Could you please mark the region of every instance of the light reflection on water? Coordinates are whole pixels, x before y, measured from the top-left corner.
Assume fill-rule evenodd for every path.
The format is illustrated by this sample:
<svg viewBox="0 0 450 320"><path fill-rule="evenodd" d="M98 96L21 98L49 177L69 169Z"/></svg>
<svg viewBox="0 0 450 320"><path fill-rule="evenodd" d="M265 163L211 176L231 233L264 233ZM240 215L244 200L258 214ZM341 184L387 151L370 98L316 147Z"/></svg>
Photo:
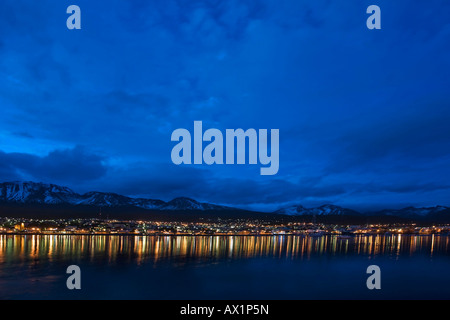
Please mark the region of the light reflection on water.
<svg viewBox="0 0 450 320"><path fill-rule="evenodd" d="M42 259L46 259L50 262L55 258L67 260L75 259L88 259L92 261L102 259L113 263L119 256L121 260L129 258L138 263L149 259L155 261L174 258L199 259L245 259L252 258L309 259L313 256L330 255L396 256L421 254L431 257L435 255L446 255L450 253L450 237L433 235L427 236L403 235L381 235L359 236L344 238L337 236L310 237L306 236L154 236L107 236L103 235L89 236L57 235L0 235L0 267L3 263Z"/></svg>
<svg viewBox="0 0 450 320"><path fill-rule="evenodd" d="M329 236L310 237L302 236L140 236L0 235L0 298L13 299L324 299L379 299L415 299L450 299L450 279L448 272L450 265L450 236L378 235L347 237ZM383 290L376 292L368 290L365 285L367 267L372 264L380 265L383 271ZM82 272L82 290L72 291L66 289L66 268L72 264L80 265Z"/></svg>

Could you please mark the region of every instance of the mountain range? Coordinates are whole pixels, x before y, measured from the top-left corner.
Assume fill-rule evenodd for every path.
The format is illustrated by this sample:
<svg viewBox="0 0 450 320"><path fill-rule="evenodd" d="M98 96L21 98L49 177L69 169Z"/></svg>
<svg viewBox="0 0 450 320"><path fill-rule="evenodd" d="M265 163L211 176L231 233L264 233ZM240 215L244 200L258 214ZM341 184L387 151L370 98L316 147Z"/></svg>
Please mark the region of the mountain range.
<svg viewBox="0 0 450 320"><path fill-rule="evenodd" d="M333 216L346 215L356 216L361 214L359 212L349 209L333 205L327 204L319 207L313 208L306 208L301 205L295 205L279 209L279 210L275 211L276 214L295 216L314 215L318 216L333 215Z"/></svg>
<svg viewBox="0 0 450 320"><path fill-rule="evenodd" d="M192 199L182 197L174 199L168 202L160 200L140 198L133 198L113 193L95 192L90 192L83 194L79 194L68 188L52 184L48 184L31 182L6 182L0 184L0 203L60 205L88 206L113 208L118 207L134 207L149 210L160 210L164 211L179 210L196 210L200 211L215 210L226 210L233 209L228 207L206 203L202 203Z"/></svg>
<svg viewBox="0 0 450 320"><path fill-rule="evenodd" d="M161 212L213 212L233 212L237 215L241 212L250 212L236 208L208 203L202 203L190 198L180 197L167 202L155 199L133 198L113 193L95 192L88 192L84 194L79 194L66 187L52 184L29 182L6 182L0 184L0 206L11 205L44 206L48 207L61 206L100 208L113 208L117 210L128 208ZM294 205L282 208L268 214L281 217L305 217L309 216L326 217L362 217L366 216L389 217L422 220L431 218L440 220L444 218L450 220L450 208L441 206L422 208L409 207L402 209L387 209L368 213L364 213L330 204L326 204L315 208L306 208L301 205Z"/></svg>

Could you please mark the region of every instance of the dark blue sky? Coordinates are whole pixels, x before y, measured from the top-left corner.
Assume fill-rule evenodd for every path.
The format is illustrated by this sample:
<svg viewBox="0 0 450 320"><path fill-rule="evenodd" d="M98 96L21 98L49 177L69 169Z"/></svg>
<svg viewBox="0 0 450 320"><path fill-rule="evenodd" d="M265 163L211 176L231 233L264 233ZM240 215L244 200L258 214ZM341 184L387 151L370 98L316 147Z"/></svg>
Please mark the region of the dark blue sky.
<svg viewBox="0 0 450 320"><path fill-rule="evenodd" d="M66 185L79 192L97 190L169 200L177 196L188 196L200 200L266 210L293 203L309 206L330 203L359 209L407 206L450 205L450 97L449 90L450 60L450 4L447 0L395 1L258 0L190 1L159 0L107 1L35 1L3 0L0 4L0 181L31 180ZM175 166L171 161L171 132L178 128L192 129L194 120L202 120L205 128L280 129L280 170L277 176L259 176L259 166ZM66 27L66 8L72 4L80 5L82 12L82 30L69 31ZM380 5L382 12L382 30L369 31L366 27L366 8L372 4Z"/></svg>

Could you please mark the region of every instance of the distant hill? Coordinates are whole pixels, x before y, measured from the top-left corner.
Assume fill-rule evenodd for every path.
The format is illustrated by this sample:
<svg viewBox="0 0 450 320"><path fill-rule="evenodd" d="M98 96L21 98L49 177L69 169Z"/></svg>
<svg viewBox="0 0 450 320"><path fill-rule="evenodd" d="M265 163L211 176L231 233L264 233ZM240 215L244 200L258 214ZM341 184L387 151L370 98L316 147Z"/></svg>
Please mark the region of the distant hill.
<svg viewBox="0 0 450 320"><path fill-rule="evenodd" d="M371 215L376 216L387 216L404 218L413 220L418 221L430 220L438 222L450 222L450 208L443 206L437 206L433 207L421 207L423 208L408 207L401 209L394 210L390 209L387 209L371 213Z"/></svg>
<svg viewBox="0 0 450 320"><path fill-rule="evenodd" d="M328 204L313 208L306 208L301 205L294 205L282 208L275 211L274 214L286 215L294 217L316 216L319 220L317 221L336 221L336 218L347 218L348 221L351 216L355 222L364 220L368 222L384 222L388 223L399 222L412 222L412 221L450 223L450 208L443 206L427 207L421 208L409 207L401 209L386 209L367 213L363 213L350 209Z"/></svg>

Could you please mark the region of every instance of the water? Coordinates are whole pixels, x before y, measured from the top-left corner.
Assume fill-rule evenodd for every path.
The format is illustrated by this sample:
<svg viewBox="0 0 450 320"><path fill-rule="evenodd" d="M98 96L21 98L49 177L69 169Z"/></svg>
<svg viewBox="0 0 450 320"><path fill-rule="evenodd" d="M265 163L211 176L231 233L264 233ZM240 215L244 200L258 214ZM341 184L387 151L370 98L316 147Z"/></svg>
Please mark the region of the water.
<svg viewBox="0 0 450 320"><path fill-rule="evenodd" d="M392 235L386 236L358 236L350 238L342 238L335 236L310 237L302 236L183 236L177 237L107 236L25 235L0 235L0 298L7 299L450 299L450 236L419 236ZM373 264L380 266L382 273L382 289L370 291L366 288L367 267ZM73 264L81 267L82 290L69 291L66 287L67 267Z"/></svg>

